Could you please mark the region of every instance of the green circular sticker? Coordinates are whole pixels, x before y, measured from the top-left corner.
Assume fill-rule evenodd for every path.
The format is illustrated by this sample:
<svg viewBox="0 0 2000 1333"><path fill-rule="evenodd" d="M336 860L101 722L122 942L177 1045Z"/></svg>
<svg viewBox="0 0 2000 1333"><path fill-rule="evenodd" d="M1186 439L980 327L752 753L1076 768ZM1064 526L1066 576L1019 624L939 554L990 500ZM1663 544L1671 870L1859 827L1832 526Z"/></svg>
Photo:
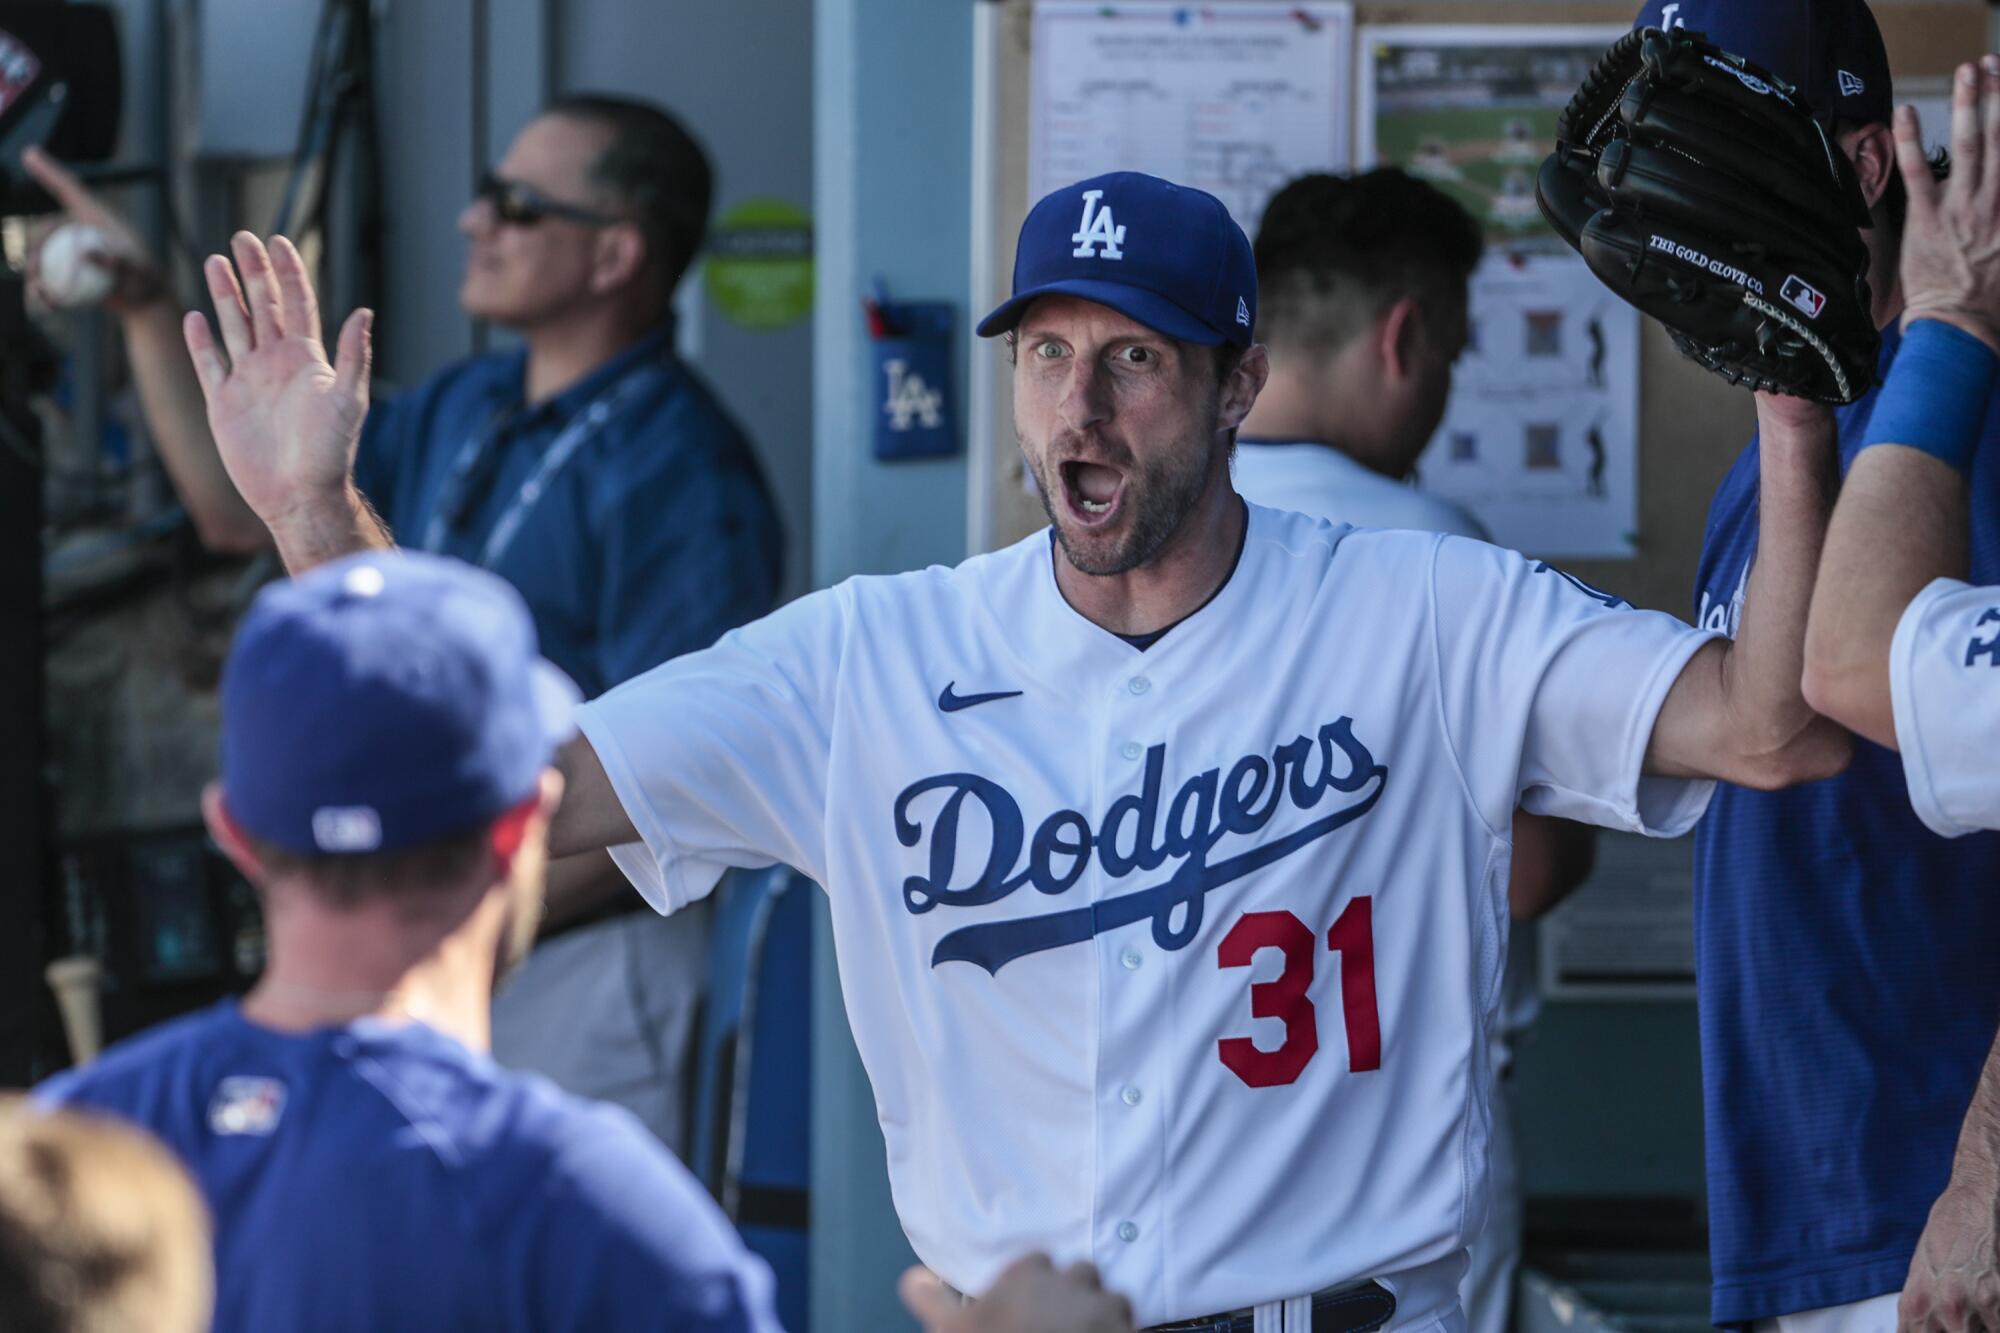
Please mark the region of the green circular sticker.
<svg viewBox="0 0 2000 1333"><path fill-rule="evenodd" d="M708 237L705 271L706 288L713 302L736 322L751 329L775 329L794 323L811 311L814 279L812 224L808 213L784 200L762 198L743 201L723 215Z"/></svg>

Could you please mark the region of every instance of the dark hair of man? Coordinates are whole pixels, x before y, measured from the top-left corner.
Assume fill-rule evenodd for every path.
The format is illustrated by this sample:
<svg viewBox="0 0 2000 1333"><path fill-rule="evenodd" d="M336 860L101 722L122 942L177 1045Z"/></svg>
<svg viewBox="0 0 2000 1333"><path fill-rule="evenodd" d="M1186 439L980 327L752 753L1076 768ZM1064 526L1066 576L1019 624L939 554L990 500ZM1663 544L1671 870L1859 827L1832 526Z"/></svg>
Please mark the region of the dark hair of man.
<svg viewBox="0 0 2000 1333"><path fill-rule="evenodd" d="M1260 294L1260 325L1267 343L1329 350L1357 336L1396 301L1413 296L1428 319L1439 321L1462 305L1468 280L1482 253L1483 240L1478 222L1450 196L1394 167L1383 167L1350 177L1316 173L1298 178L1277 192L1265 210L1254 247Z"/></svg>
<svg viewBox="0 0 2000 1333"><path fill-rule="evenodd" d="M300 883L333 909L352 909L372 899L393 899L420 909L432 891L459 888L483 869L492 847L492 825L483 823L472 828L394 851L307 856L245 834L245 841L267 877Z"/></svg>
<svg viewBox="0 0 2000 1333"><path fill-rule="evenodd" d="M630 209L644 232L668 297L698 253L704 240L713 194L713 172L706 154L682 124L666 111L649 103L608 94L580 93L556 98L546 109L547 114L558 114L604 126L611 138L590 171L594 182Z"/></svg>

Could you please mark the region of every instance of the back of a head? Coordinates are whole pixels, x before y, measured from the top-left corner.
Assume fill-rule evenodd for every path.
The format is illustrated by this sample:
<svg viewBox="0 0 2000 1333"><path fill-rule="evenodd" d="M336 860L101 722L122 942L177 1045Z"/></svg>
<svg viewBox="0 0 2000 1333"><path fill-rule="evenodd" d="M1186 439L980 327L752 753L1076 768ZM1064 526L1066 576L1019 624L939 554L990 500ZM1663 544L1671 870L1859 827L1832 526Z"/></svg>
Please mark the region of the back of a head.
<svg viewBox="0 0 2000 1333"><path fill-rule="evenodd" d="M251 848L267 879L299 880L333 908L350 907L371 896L387 896L422 911L430 891L482 887L493 865L491 829L535 797L557 746L574 732L575 686L539 655L532 616L516 590L486 571L442 557L398 550L352 556L263 589L240 625L223 677L220 800L235 833Z"/></svg>
<svg viewBox="0 0 2000 1333"><path fill-rule="evenodd" d="M1433 320L1462 307L1467 283L1484 247L1479 225L1465 209L1441 191L1391 166L1352 176L1317 173L1296 179L1275 195L1265 210L1254 247L1259 286L1263 299L1260 335L1270 345L1330 349L1348 342L1397 301L1413 297Z"/></svg>
<svg viewBox="0 0 2000 1333"><path fill-rule="evenodd" d="M640 219L666 292L669 296L703 245L712 202L714 173L706 153L680 121L660 107L644 101L603 93L576 93L557 98L544 111L604 126L610 139L590 171L596 185L618 197Z"/></svg>
<svg viewBox="0 0 2000 1333"><path fill-rule="evenodd" d="M72 1112L43 1110L17 1098L0 1101L0 1327L15 1333L196 1333L209 1327L214 1284L207 1215L193 1182L165 1150L139 1131L116 1122Z"/></svg>

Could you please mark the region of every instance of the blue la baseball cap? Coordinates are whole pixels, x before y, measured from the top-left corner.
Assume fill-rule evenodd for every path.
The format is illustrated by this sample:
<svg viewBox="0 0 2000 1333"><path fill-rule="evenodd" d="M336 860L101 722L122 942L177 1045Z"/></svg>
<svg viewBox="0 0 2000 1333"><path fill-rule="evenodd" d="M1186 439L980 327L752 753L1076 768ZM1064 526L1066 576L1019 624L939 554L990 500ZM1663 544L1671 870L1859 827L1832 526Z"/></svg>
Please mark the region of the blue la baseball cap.
<svg viewBox="0 0 2000 1333"><path fill-rule="evenodd" d="M1822 124L1843 118L1864 123L1888 122L1894 110L1888 57L1878 26L1865 0L1647 0L1635 21L1634 27L1682 27L1703 33L1713 44L1763 67L1792 85Z"/></svg>
<svg viewBox="0 0 2000 1333"><path fill-rule="evenodd" d="M533 622L519 594L499 577L452 559L396 550L352 556L264 588L239 627L221 682L221 786L224 803L239 826L259 839L305 856L393 851L475 827L529 798L559 744L573 735L577 688L539 654Z"/></svg>
<svg viewBox="0 0 2000 1333"><path fill-rule="evenodd" d="M1220 201L1208 193L1141 173L1121 172L1091 178L1052 193L1036 204L1023 224L1017 248L1011 297L976 326L979 337L992 337L1013 329L1036 297L1062 293L1105 305L1173 339L1197 344L1249 346L1253 339L1258 294L1251 242Z"/></svg>

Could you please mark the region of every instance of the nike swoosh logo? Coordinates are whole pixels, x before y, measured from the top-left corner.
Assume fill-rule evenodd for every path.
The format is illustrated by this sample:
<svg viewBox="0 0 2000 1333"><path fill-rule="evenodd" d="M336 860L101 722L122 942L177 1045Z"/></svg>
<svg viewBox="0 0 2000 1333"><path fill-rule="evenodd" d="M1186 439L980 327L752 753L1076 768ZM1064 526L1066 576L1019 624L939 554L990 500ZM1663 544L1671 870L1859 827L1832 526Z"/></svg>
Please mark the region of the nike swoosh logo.
<svg viewBox="0 0 2000 1333"><path fill-rule="evenodd" d="M981 704L1003 699L1020 696L1024 691L1004 691L967 695L954 694L955 681L948 683L938 698L938 707L942 712L950 713Z"/></svg>

